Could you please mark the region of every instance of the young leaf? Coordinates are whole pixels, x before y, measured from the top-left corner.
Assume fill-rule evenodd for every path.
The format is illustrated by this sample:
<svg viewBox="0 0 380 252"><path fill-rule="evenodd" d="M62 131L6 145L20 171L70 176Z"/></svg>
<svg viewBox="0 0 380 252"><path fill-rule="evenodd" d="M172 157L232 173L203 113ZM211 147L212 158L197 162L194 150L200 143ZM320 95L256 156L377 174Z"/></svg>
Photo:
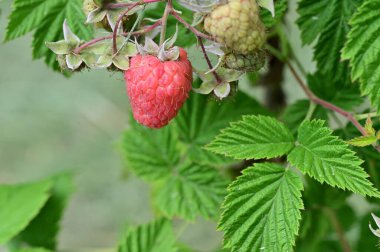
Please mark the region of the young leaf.
<svg viewBox="0 0 380 252"><path fill-rule="evenodd" d="M117 252L140 252L144 251L157 252L177 252L176 243L171 222L166 219L159 219L144 225L141 225L135 228L130 228L120 244Z"/></svg>
<svg viewBox="0 0 380 252"><path fill-rule="evenodd" d="M60 221L69 198L73 191L73 184L72 177L70 174L64 173L51 178L53 185L50 192L51 196L39 213L19 235L17 241L20 240L27 243L32 246L55 250L57 241L56 241L58 232L60 227Z"/></svg>
<svg viewBox="0 0 380 252"><path fill-rule="evenodd" d="M365 126L364 128L366 133L370 136L374 136L376 135L376 131L373 126L373 123L371 117L368 117L366 121Z"/></svg>
<svg viewBox="0 0 380 252"><path fill-rule="evenodd" d="M225 246L230 248L234 251L244 252L259 251L263 249L266 251L292 251L292 248L295 244L295 237L298 233L299 223L301 216L300 210L303 209L303 203L301 197L301 192L303 188L302 182L299 176L292 171L284 168L280 165L269 163L262 163L249 168L243 171L243 175L231 184L228 189L229 193L223 204L223 211L222 216L219 222L219 228L225 232L224 238Z"/></svg>
<svg viewBox="0 0 380 252"><path fill-rule="evenodd" d="M332 130L324 126L324 121L317 120L305 121L300 127L298 131L298 145L288 156L288 161L294 166L322 183L325 182L329 185L343 189L347 189L353 192L366 196L380 197L380 193L373 187L372 183L368 180L368 176L361 166L363 162L360 158L358 158L345 142L337 137L332 135Z"/></svg>
<svg viewBox="0 0 380 252"><path fill-rule="evenodd" d="M374 136L363 136L352 139L346 142L349 144L358 147L363 147L371 145L377 142L377 140L376 136L372 135Z"/></svg>
<svg viewBox="0 0 380 252"><path fill-rule="evenodd" d="M90 39L92 35L92 28L84 26L85 16L82 10L82 6L83 2L80 0L72 0L68 1L64 0L31 0L27 1L23 0L15 0L13 4L12 12L9 18L9 22L6 30L5 41L9 41L24 35L29 32L34 31L34 38L32 43L33 47L33 59L45 58L45 62L51 67L56 70L59 69L55 54L48 49L45 45L45 42L51 42L63 39L62 29L62 25L65 19L67 19L70 27L72 28L74 33L78 35L82 39Z"/></svg>
<svg viewBox="0 0 380 252"><path fill-rule="evenodd" d="M294 146L294 139L289 129L282 123L273 118L265 116L243 116L243 120L231 124L229 128L224 129L211 143L206 146L206 149L210 151L238 159L251 159L272 158L281 156L287 154Z"/></svg>
<svg viewBox="0 0 380 252"><path fill-rule="evenodd" d="M172 176L167 180L163 181L159 188L159 190L155 196L155 203L164 214L170 217L181 216L187 218L185 219L193 220L200 214L207 218L212 218L216 216L220 205L226 193L226 189L229 181L221 175L217 170L211 167L194 164L187 162L175 168Z"/></svg>
<svg viewBox="0 0 380 252"><path fill-rule="evenodd" d="M39 212L49 198L49 191L52 185L51 181L47 180L43 181L17 185L0 185L0 244L4 244L10 239L24 229L28 224Z"/></svg>
<svg viewBox="0 0 380 252"><path fill-rule="evenodd" d="M380 15L379 11L380 5L380 1L376 0L366 0L354 16L350 21L352 28L348 35L348 40L343 50L342 58L350 60L350 65L352 69L351 75L353 80L360 80L361 86L361 91L362 95L368 95L373 105L380 111L380 84L379 65L378 63L380 59L380 37L378 36L380 27Z"/></svg>
<svg viewBox="0 0 380 252"><path fill-rule="evenodd" d="M187 154L190 158L198 163L214 166L219 166L228 164L234 162L233 160L217 154L204 150L203 146L210 142L218 134L220 130L228 126L229 122L232 121L239 120L242 115L251 114L268 114L269 112L265 109L255 100L240 92L233 99L229 99L221 103L211 99L203 95L192 93L189 99L185 104L176 118L175 123L179 133L179 139L188 146Z"/></svg>

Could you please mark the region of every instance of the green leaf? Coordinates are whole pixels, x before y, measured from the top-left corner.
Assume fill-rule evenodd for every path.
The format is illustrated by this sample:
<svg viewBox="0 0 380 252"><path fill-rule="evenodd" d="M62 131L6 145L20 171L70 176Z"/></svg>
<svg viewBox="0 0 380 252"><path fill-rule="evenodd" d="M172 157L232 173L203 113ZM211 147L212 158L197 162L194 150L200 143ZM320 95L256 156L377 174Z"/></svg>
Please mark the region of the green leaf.
<svg viewBox="0 0 380 252"><path fill-rule="evenodd" d="M244 116L242 120L231 124L229 128L224 129L211 143L206 146L206 149L210 151L238 159L257 159L278 157L287 154L294 146L294 139L289 129L282 123L273 118L265 116Z"/></svg>
<svg viewBox="0 0 380 252"><path fill-rule="evenodd" d="M375 106L378 111L380 111L380 73L379 69L380 49L380 37L378 36L380 27L380 14L378 10L380 7L380 1L376 0L367 0L364 3L350 21L352 28L348 35L348 40L343 50L342 58L350 60L350 65L352 69L351 75L353 80L359 80L361 84L361 91L362 95L368 95L373 106Z"/></svg>
<svg viewBox="0 0 380 252"><path fill-rule="evenodd" d="M358 147L363 147L371 145L377 142L377 137L375 136L363 136L359 137L352 139L346 142L349 144Z"/></svg>
<svg viewBox="0 0 380 252"><path fill-rule="evenodd" d="M83 2L80 0L72 0L68 1L64 0L15 0L13 4L12 12L9 18L9 22L6 30L5 41L9 41L22 36L34 30L33 49L33 59L45 58L45 62L51 67L56 70L59 69L55 54L48 49L45 45L45 42L50 42L63 40L62 25L66 18L70 27L81 39L90 39L92 36L92 28L84 26L85 16L82 10L82 6Z"/></svg>
<svg viewBox="0 0 380 252"><path fill-rule="evenodd" d="M126 131L123 137L123 149L128 167L139 176L149 181L153 181L170 176L171 172L175 166L179 164L180 160L180 152L178 149L178 145L176 133L172 127L167 127L161 130L153 130L136 125L131 129Z"/></svg>
<svg viewBox="0 0 380 252"><path fill-rule="evenodd" d="M155 198L155 203L164 214L170 217L181 216L187 218L185 219L193 220L200 214L207 218L212 218L216 216L218 212L220 204L225 196L228 183L228 180L222 176L218 171L208 166L203 166L186 162L174 170L173 174L169 179L162 182L159 187L159 191Z"/></svg>
<svg viewBox="0 0 380 252"><path fill-rule="evenodd" d="M54 250L56 249L57 235L60 228L60 221L69 198L73 191L73 186L72 175L65 173L51 178L53 184L50 197L39 213L20 234L17 239L25 242L34 247L39 247Z"/></svg>
<svg viewBox="0 0 380 252"><path fill-rule="evenodd" d="M170 221L166 219L159 219L145 225L141 225L135 228L130 228L118 248L118 252L140 252L144 251L155 252L175 252L177 251L175 238L173 232L172 225Z"/></svg>
<svg viewBox="0 0 380 252"><path fill-rule="evenodd" d="M298 12L300 16L296 23L300 26L301 34L301 38L304 44L311 44L325 28L328 21L331 18L333 10L332 5L335 1L327 0L314 1L312 0L301 0L298 4Z"/></svg>
<svg viewBox="0 0 380 252"><path fill-rule="evenodd" d="M348 64L344 63L339 63L341 58L341 51L345 42L346 36L349 30L348 21L355 11L359 1L351 0L344 1L338 0L324 0L320 1L308 0L302 0L299 4L298 10L300 17L297 22L302 32L302 39L304 44L311 44L318 36L318 40L315 46L314 60L316 60L318 69L322 74L328 74L330 78L337 81L348 78Z"/></svg>
<svg viewBox="0 0 380 252"><path fill-rule="evenodd" d="M36 216L49 198L49 191L52 185L51 181L47 180L38 182L16 185L0 185L0 244L3 244L16 235L27 226L32 219Z"/></svg>
<svg viewBox="0 0 380 252"><path fill-rule="evenodd" d="M358 158L345 142L337 137L332 135L332 130L324 126L324 121L317 120L305 121L300 127L298 131L298 145L288 156L288 161L294 166L322 183L326 182L329 185L343 189L347 189L353 192L366 196L380 197L380 193L373 187L371 182L367 179L368 176L361 166L363 162L360 158Z"/></svg>
<svg viewBox="0 0 380 252"><path fill-rule="evenodd" d="M232 251L246 252L259 251L265 247L265 251L291 251L295 243L295 237L298 233L299 223L301 216L300 210L303 209L303 203L301 197L301 192L303 188L302 182L299 176L292 171L276 164L270 163L261 163L249 168L243 171L243 175L233 182L228 189L229 193L223 204L223 212L219 224L219 228L225 232L224 239L226 247L232 248Z"/></svg>
<svg viewBox="0 0 380 252"><path fill-rule="evenodd" d="M154 195L154 200L161 211L168 216L179 216L186 219L194 219L196 216L201 215L206 218L212 218L216 216L219 204L222 202L228 182L215 168L208 165L200 165L189 158L186 149L178 140L178 134L174 125L172 125L160 130L153 130L144 128L134 124L133 128L127 131L124 136L123 144L128 168L147 181L152 182L156 185L156 190Z"/></svg>
<svg viewBox="0 0 380 252"><path fill-rule="evenodd" d="M306 117L310 106L310 101L308 100L299 100L292 104L286 107L283 117L282 117L284 122L288 127L291 131L293 135L296 135L297 131L298 128ZM328 120L328 116L326 110L320 106L317 106L311 118L315 119L319 119Z"/></svg>
<svg viewBox="0 0 380 252"><path fill-rule="evenodd" d="M187 154L189 158L198 163L216 166L223 166L235 162L231 159L205 150L203 146L207 144L218 134L220 130L228 126L231 121L239 120L242 115L253 114L268 114L268 111L261 106L257 101L240 92L238 92L233 98L220 102L209 98L203 95L192 93L189 99L179 113L175 120L175 124L179 133L179 138L187 147Z"/></svg>
<svg viewBox="0 0 380 252"><path fill-rule="evenodd" d="M275 25L281 21L285 14L287 10L288 5L288 1L286 0L276 0L274 5L275 11L275 13L274 18L268 9L262 9L260 13L261 19L266 27L269 28L273 27Z"/></svg>

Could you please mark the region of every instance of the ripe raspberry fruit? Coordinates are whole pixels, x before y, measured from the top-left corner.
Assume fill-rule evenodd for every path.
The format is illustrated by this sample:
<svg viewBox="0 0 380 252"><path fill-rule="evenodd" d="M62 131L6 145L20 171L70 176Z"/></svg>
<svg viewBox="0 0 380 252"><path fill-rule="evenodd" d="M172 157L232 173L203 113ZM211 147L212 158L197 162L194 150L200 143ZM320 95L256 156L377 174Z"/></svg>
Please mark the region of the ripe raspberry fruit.
<svg viewBox="0 0 380 252"><path fill-rule="evenodd" d="M230 0L227 4L221 5L217 7L205 18L204 25L205 30L213 36L214 36L217 41L233 51L242 54L249 54L261 48L264 44L266 39L265 28L260 19L258 3L254 0Z"/></svg>
<svg viewBox="0 0 380 252"><path fill-rule="evenodd" d="M192 77L192 67L190 61L188 60L186 51L179 47L179 56L177 60L161 61L158 56L140 54L132 58L130 64L130 68L125 73L126 84L134 118L141 124L151 128L160 128L168 124L170 120L174 118L188 97L191 89Z"/></svg>
<svg viewBox="0 0 380 252"><path fill-rule="evenodd" d="M241 71L248 71L252 72L257 71L264 67L266 59L266 54L264 50L257 50L257 51L248 55L229 53L225 55L225 67L227 68L236 70Z"/></svg>

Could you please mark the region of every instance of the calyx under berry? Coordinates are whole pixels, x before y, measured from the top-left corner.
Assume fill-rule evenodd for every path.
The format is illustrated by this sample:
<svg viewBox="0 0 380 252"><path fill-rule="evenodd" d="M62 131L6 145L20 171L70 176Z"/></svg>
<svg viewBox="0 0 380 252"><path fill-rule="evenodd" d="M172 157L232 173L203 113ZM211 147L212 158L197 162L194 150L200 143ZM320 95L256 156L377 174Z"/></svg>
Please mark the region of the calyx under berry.
<svg viewBox="0 0 380 252"><path fill-rule="evenodd" d="M178 60L180 54L180 50L179 47L173 45L176 39L177 33L176 31L176 33L173 37L173 38L166 40L162 45L158 45L153 39L147 36L145 38L145 42L144 46L140 45L136 40L136 46L139 53L140 54L144 56L147 55L151 55L155 56L161 61L173 61Z"/></svg>

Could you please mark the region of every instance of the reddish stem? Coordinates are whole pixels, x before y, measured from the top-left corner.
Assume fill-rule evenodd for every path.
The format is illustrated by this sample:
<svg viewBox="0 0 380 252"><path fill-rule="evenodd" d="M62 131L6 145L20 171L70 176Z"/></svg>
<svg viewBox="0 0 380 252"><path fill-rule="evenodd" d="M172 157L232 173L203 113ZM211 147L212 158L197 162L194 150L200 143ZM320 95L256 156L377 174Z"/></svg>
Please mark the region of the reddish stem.
<svg viewBox="0 0 380 252"><path fill-rule="evenodd" d="M126 10L120 15L119 16L115 24L114 30L113 33L113 54L116 54L118 50L117 47L117 33L122 20L125 15L134 8L142 4L139 2L135 2L137 3L134 3Z"/></svg>
<svg viewBox="0 0 380 252"><path fill-rule="evenodd" d="M97 38L86 43L76 48L74 51L75 54L78 54L83 50L88 47L101 41L102 41L113 38L113 35L110 35L108 36ZM141 30L133 32L130 32L122 33L123 36L136 35L134 36L139 35L149 32L160 25L161 25L161 20L158 20L157 22L152 25L148 26Z"/></svg>
<svg viewBox="0 0 380 252"><path fill-rule="evenodd" d="M294 67L288 62L286 62L291 72L303 90L311 101L339 114L349 120L360 132L363 136L367 136L367 134L364 128L355 118L351 113L347 111L318 97L310 90L306 84L298 74ZM374 146L375 149L379 152L380 152L380 147Z"/></svg>
<svg viewBox="0 0 380 252"><path fill-rule="evenodd" d="M211 61L209 58L205 48L201 37L197 37L199 44L202 50L202 52L207 63L210 70L214 69L213 68ZM222 81L219 75L214 71L212 71L212 73L214 76L218 84L220 84Z"/></svg>
<svg viewBox="0 0 380 252"><path fill-rule="evenodd" d="M135 3L110 3L108 4L107 4L106 8L109 9L115 9L129 7ZM140 5L159 2L163 1L161 0L143 0L138 2Z"/></svg>
<svg viewBox="0 0 380 252"><path fill-rule="evenodd" d="M195 36L207 39L213 41L214 41L214 39L213 37L203 33L199 31L189 24L183 19L173 10L171 10L170 14L186 27L188 29L194 33L195 35Z"/></svg>

